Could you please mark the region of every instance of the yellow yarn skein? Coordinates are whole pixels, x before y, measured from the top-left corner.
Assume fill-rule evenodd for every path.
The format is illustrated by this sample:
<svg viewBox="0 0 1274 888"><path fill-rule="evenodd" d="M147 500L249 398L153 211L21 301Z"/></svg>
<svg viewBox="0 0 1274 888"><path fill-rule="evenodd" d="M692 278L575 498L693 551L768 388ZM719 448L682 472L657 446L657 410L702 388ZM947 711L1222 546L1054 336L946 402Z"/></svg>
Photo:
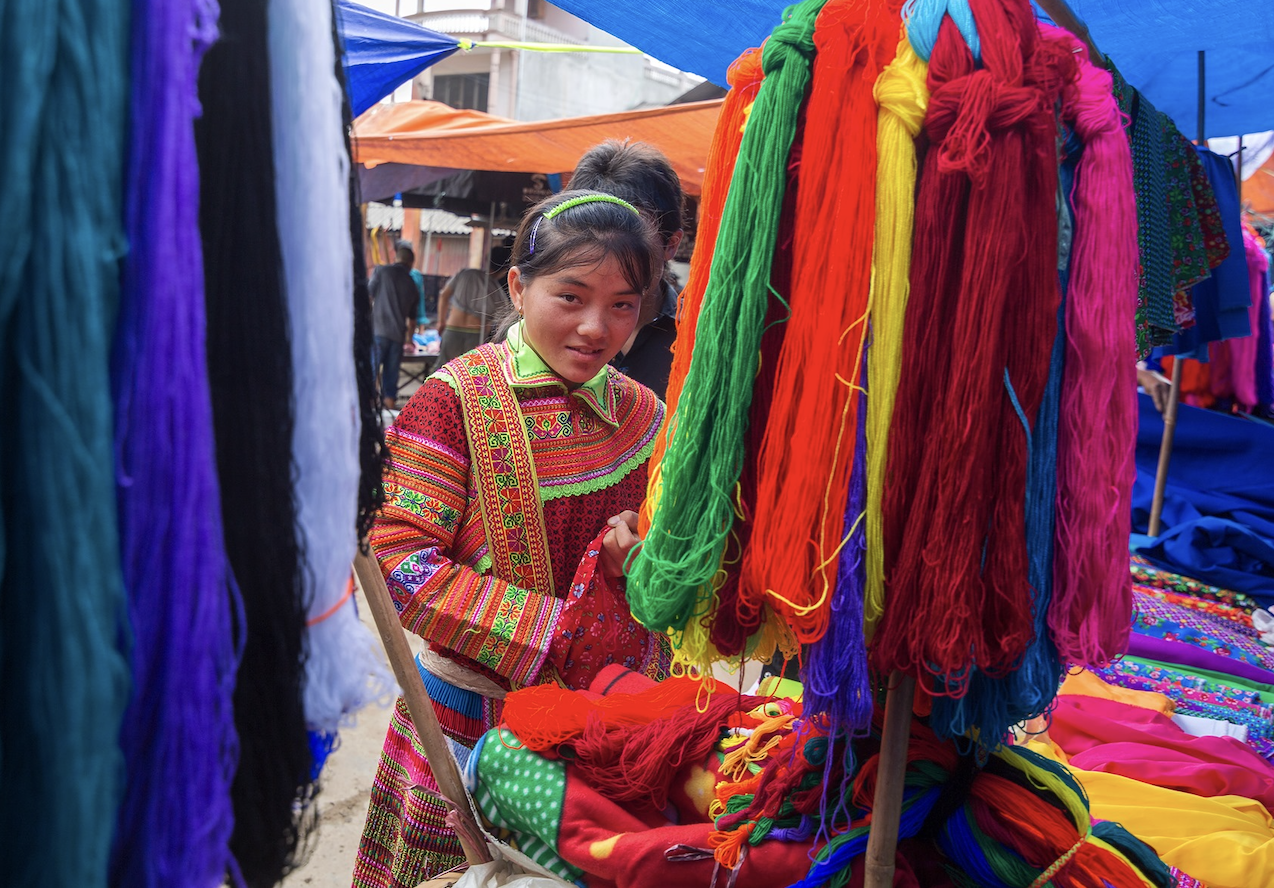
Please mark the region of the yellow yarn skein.
<svg viewBox="0 0 1274 888"><path fill-rule="evenodd" d="M895 59L879 74L873 92L879 107L875 237L872 286L872 337L868 364L866 546L866 587L864 601L864 630L867 641L871 639L884 607L883 499L888 435L900 376L904 318L909 289L917 163L914 140L923 123L929 95L926 82L927 66L912 50L904 27Z"/></svg>

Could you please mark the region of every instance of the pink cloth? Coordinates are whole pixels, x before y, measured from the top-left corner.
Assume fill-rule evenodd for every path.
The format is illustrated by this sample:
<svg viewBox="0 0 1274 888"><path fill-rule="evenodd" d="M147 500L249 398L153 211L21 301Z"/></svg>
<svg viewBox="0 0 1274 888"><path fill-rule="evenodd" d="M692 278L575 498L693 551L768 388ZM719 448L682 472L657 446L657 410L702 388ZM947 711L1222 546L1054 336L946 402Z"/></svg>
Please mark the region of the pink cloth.
<svg viewBox="0 0 1274 888"><path fill-rule="evenodd" d="M1251 411L1258 402L1256 379L1256 360L1260 323L1259 303L1262 271L1268 260L1252 234L1244 229L1244 244L1252 298L1249 310L1251 335L1230 341L1231 375L1235 399L1243 410Z"/></svg>
<svg viewBox="0 0 1274 888"><path fill-rule="evenodd" d="M1233 737L1195 737L1187 734L1167 716L1151 710L1099 698L1060 695L1048 733L1078 769L1117 774L1150 784L1206 797L1233 794L1258 801L1274 813L1274 766Z"/></svg>

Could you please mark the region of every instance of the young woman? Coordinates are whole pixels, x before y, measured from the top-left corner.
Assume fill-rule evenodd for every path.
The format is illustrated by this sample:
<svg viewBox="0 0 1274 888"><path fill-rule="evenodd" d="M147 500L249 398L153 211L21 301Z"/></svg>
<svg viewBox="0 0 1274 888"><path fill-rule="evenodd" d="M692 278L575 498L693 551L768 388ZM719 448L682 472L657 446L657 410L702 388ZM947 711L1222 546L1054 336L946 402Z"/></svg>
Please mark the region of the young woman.
<svg viewBox="0 0 1274 888"><path fill-rule="evenodd" d="M508 280L512 303L520 317L502 343L481 346L446 364L417 391L386 435L391 460L386 482L386 504L370 538L404 626L429 642L418 664L440 720L462 765L477 738L497 723L507 689L549 681L584 688L601 667L615 661L659 679L667 676L668 645L633 621L624 597L623 562L637 541L636 517L647 483L646 465L665 409L653 393L608 365L639 324L642 302L657 280L664 250L653 225L628 203L609 195L578 191L559 194L533 208L518 229ZM409 888L464 861L458 841L445 824L445 809L400 698L387 736L353 877L356 888Z"/></svg>

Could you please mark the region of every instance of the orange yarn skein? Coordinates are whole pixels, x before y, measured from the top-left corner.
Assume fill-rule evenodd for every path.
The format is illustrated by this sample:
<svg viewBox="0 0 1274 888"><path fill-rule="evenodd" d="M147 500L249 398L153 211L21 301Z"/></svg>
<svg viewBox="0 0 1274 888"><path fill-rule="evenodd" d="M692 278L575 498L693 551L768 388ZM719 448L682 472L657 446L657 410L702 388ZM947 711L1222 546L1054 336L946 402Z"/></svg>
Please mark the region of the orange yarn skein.
<svg viewBox="0 0 1274 888"><path fill-rule="evenodd" d="M859 399L857 391L867 328L875 222L877 106L873 94L878 75L895 56L901 3L894 0L831 0L819 15L814 37L816 51L800 156L790 308L759 461L754 526L744 558L738 608L740 623L755 623L766 604L791 627L798 641L809 643L821 638L827 627L843 530L846 494L852 466Z"/></svg>

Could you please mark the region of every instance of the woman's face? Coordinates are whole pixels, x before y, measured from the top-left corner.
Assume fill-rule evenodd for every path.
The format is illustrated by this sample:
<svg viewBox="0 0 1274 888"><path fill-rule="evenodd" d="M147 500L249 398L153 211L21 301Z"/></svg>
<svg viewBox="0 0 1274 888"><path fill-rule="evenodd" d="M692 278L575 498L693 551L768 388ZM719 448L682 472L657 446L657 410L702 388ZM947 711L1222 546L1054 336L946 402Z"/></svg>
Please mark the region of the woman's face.
<svg viewBox="0 0 1274 888"><path fill-rule="evenodd" d="M511 268L508 278L510 296L514 305L524 317L524 337L550 367L569 384L578 385L590 380L617 354L637 326L642 296L627 283L614 257L608 256L597 264L580 266L538 276L529 282L524 280L518 267Z"/></svg>

